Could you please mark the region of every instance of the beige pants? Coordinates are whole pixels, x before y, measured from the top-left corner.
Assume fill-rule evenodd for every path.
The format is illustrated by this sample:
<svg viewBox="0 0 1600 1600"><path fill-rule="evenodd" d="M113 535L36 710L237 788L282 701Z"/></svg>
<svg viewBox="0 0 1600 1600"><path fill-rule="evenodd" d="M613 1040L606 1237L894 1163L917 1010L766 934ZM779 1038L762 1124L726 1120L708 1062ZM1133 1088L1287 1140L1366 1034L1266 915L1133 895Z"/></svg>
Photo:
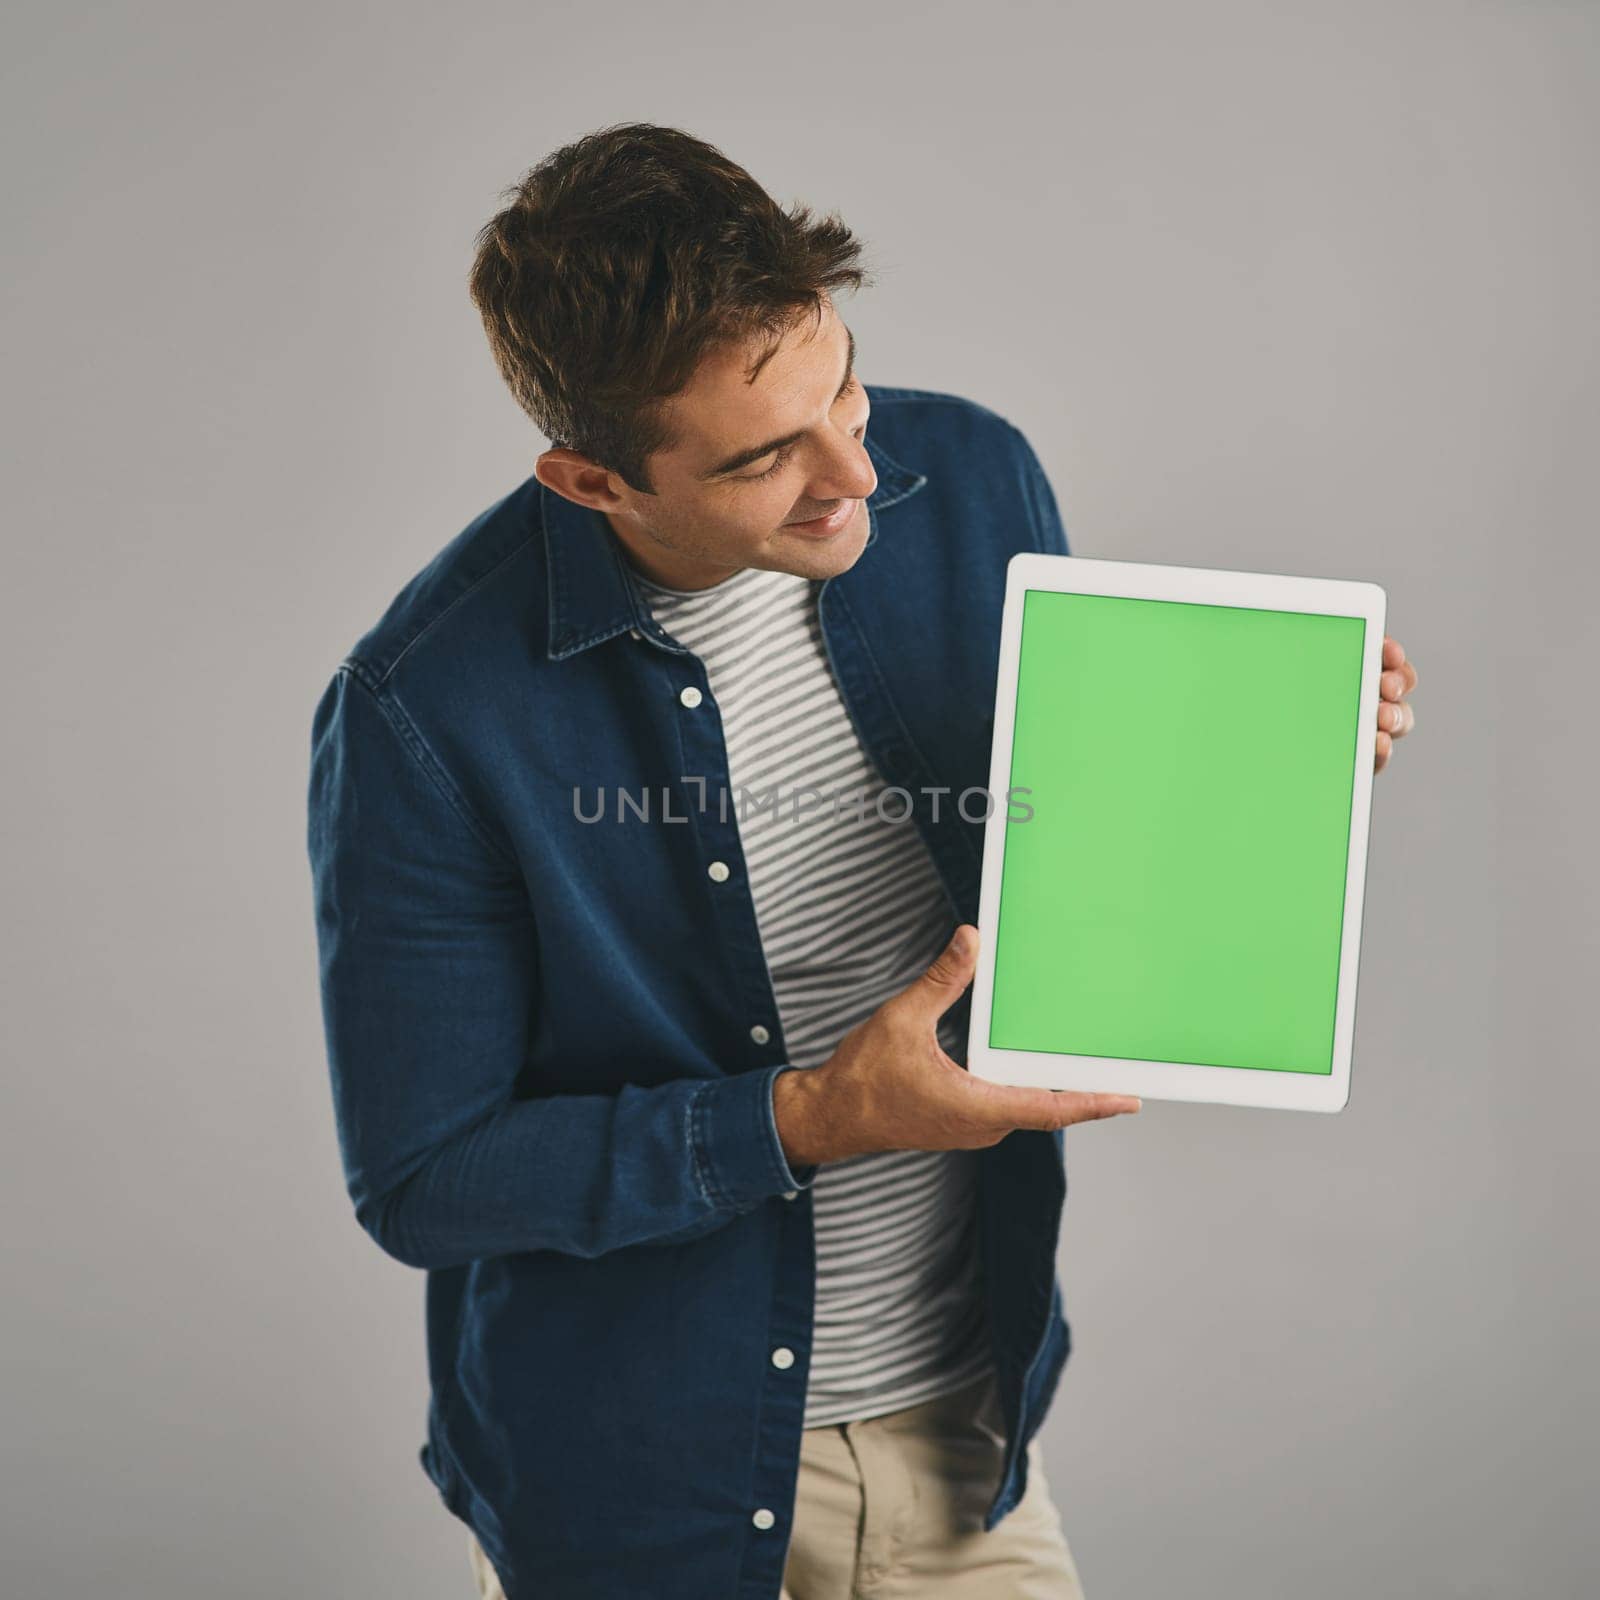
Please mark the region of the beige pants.
<svg viewBox="0 0 1600 1600"><path fill-rule="evenodd" d="M994 1530L985 1533L981 1521L998 1483L1005 1439L992 1377L961 1390L888 1415L803 1431L795 1514L780 1600L1081 1600L1083 1592L1044 1473L1037 1439L1028 1446L1029 1473L1026 1494ZM469 1553L482 1600L505 1600L500 1584L475 1538Z"/></svg>

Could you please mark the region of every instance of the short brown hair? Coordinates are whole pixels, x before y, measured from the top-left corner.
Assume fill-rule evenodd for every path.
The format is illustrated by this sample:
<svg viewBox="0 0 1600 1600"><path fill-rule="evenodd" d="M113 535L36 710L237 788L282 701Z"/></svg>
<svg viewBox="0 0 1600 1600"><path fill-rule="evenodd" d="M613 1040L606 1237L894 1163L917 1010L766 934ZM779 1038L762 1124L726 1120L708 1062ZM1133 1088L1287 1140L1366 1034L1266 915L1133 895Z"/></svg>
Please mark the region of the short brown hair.
<svg viewBox="0 0 1600 1600"><path fill-rule="evenodd" d="M645 459L672 442L661 402L687 385L704 353L725 342L764 338L752 380L803 311L823 312L823 293L872 282L856 238L834 212L817 220L803 204L783 209L745 171L709 144L679 129L632 121L604 127L552 152L501 196L510 202L478 232L469 284L499 369L519 404L552 443L578 450L643 492L650 492Z"/></svg>

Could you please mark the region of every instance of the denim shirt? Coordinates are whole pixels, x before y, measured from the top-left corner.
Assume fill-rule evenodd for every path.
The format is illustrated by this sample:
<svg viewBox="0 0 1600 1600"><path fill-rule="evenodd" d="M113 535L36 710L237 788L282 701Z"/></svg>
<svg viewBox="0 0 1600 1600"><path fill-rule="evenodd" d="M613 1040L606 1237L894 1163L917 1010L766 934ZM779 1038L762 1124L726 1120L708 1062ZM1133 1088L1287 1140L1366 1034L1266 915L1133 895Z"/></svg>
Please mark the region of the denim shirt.
<svg viewBox="0 0 1600 1600"><path fill-rule="evenodd" d="M344 1172L357 1219L388 1254L425 1272L431 1401L421 1461L447 1506L474 1529L512 1600L777 1600L791 1531L814 1309L813 1166L790 1169L777 1135L771 1093L786 1050L741 854L736 810L711 798L731 790L718 712L702 662L657 626L605 519L529 479L479 515L407 584L333 672L312 722L308 828L326 1041ZM819 589L819 621L840 694L884 782L905 789L956 921L977 922L983 818L989 759L1005 566L1015 551L1068 552L1055 498L1025 436L994 412L950 394L873 386L865 446L878 476L863 554ZM1027 1446L1048 1409L1070 1346L1054 1262L1065 1184L1061 1132L1017 1130L980 1153L979 1228L985 1307L1008 1445L983 1526L1005 1518L1027 1487Z"/></svg>

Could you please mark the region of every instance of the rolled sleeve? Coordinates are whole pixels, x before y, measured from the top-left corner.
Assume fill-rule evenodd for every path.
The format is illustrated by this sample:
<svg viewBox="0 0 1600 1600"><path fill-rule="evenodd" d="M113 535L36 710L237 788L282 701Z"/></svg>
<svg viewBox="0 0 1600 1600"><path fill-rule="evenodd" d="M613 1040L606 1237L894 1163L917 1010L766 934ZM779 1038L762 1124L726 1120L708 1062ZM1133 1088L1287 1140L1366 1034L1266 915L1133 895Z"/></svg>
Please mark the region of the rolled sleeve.
<svg viewBox="0 0 1600 1600"><path fill-rule="evenodd" d="M793 1170L785 1157L777 1126L773 1098L776 1079L784 1071L795 1070L788 1063L702 1084L691 1106L691 1138L697 1175L711 1204L739 1211L775 1194L810 1187L817 1170L815 1163Z"/></svg>

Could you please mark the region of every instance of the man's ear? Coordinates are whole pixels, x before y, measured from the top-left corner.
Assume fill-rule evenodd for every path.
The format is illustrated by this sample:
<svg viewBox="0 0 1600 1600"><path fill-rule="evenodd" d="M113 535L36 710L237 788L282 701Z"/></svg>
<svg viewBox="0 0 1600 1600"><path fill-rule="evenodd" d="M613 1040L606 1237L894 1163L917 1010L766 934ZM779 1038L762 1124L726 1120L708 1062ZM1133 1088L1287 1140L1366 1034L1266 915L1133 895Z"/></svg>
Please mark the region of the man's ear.
<svg viewBox="0 0 1600 1600"><path fill-rule="evenodd" d="M640 488L579 452L566 447L552 446L536 459L534 471L540 482L575 502L606 513L615 512L626 508L626 491L654 496L656 491L648 485Z"/></svg>
<svg viewBox="0 0 1600 1600"><path fill-rule="evenodd" d="M534 474L542 484L576 503L605 513L616 510L622 505L622 497L611 485L612 474L582 453L563 447L552 447L539 455L534 466Z"/></svg>

